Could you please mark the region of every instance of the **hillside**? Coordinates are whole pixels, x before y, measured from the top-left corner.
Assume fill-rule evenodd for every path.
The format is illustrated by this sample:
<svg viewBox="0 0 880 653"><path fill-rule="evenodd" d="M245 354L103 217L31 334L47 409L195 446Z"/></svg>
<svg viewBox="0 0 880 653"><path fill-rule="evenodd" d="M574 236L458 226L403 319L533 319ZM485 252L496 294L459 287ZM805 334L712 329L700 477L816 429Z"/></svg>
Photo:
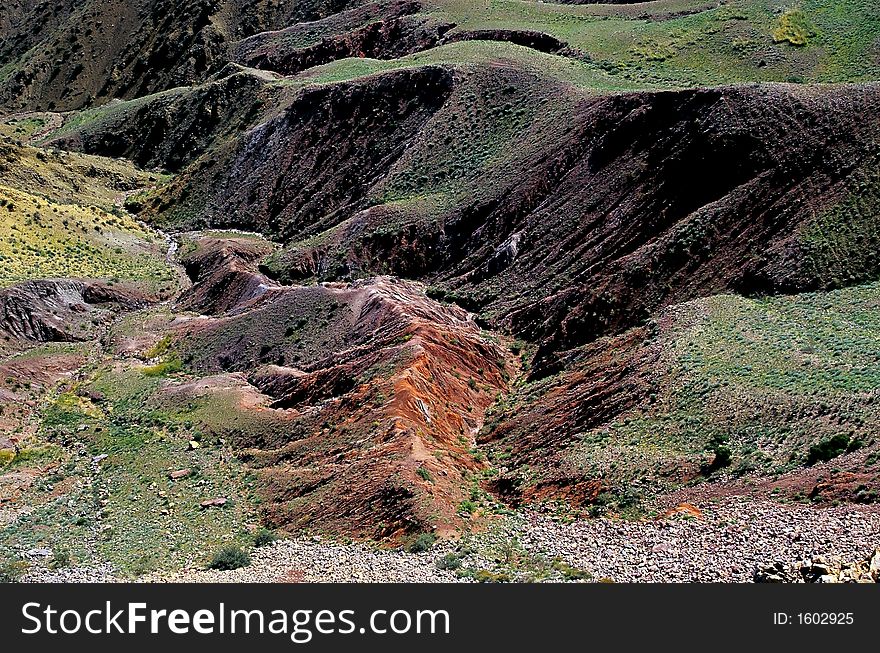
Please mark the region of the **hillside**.
<svg viewBox="0 0 880 653"><path fill-rule="evenodd" d="M867 0L661 0L634 2L227 0L48 3L19 0L0 9L0 365L0 540L13 568L89 567L123 579L203 567L223 544L250 548L259 533L356 539L420 551L439 540L476 542L460 558L465 579L583 579L572 557L543 559L492 552L498 530L556 549L535 530L535 510L554 520L632 519L634 531L727 501L798 520L819 520L818 534L830 507L877 524L880 475L876 310L880 277L880 9ZM66 551L68 564L27 558L26 551ZM742 549L748 566L723 578L743 580L762 552ZM850 556L862 541L843 537L831 548ZM725 520L709 516L706 550Z"/></svg>

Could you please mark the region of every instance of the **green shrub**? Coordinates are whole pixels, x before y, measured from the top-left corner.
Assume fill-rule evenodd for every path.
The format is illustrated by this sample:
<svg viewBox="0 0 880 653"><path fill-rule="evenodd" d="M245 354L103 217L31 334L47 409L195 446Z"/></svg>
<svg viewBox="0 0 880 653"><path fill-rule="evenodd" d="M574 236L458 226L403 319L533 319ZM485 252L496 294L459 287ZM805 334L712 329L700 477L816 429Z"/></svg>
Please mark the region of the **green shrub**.
<svg viewBox="0 0 880 653"><path fill-rule="evenodd" d="M712 467L717 469L729 466L732 459L732 451L727 445L718 445L713 448L713 453L716 455Z"/></svg>
<svg viewBox="0 0 880 653"><path fill-rule="evenodd" d="M555 559L552 564L552 568L561 574L568 581L588 580L592 577L590 573L581 569L573 567L561 560Z"/></svg>
<svg viewBox="0 0 880 653"><path fill-rule="evenodd" d="M710 442L707 447L708 451L713 454L713 461L704 465L702 469L704 474L709 474L720 469L727 467L732 463L732 451L727 444L728 438L725 434L714 434Z"/></svg>
<svg viewBox="0 0 880 653"><path fill-rule="evenodd" d="M178 372L182 370L183 366L181 359L175 354L170 357L166 360L158 363L156 365L144 367L142 371L145 376L152 377L159 377Z"/></svg>
<svg viewBox="0 0 880 653"><path fill-rule="evenodd" d="M265 546L270 544L274 542L277 538L273 532L267 529L263 528L256 533L254 537L254 546L259 547Z"/></svg>
<svg viewBox="0 0 880 653"><path fill-rule="evenodd" d="M850 438L846 435L842 434L838 434L810 446L806 464L811 465L821 462L828 461L846 452L851 443Z"/></svg>
<svg viewBox="0 0 880 653"><path fill-rule="evenodd" d="M170 335L165 335L144 354L145 358L150 359L156 358L164 355L168 353L173 340Z"/></svg>
<svg viewBox="0 0 880 653"><path fill-rule="evenodd" d="M221 570L231 570L249 566L251 562L249 555L239 547L235 546L228 546L218 551L208 565L210 569Z"/></svg>
<svg viewBox="0 0 880 653"><path fill-rule="evenodd" d="M6 561L0 564L0 583L12 583L20 581L23 576L27 573L29 567L26 561L19 560L15 560L13 561Z"/></svg>
<svg viewBox="0 0 880 653"><path fill-rule="evenodd" d="M459 569L462 565L461 555L457 553L448 553L435 562L437 569L454 571Z"/></svg>
<svg viewBox="0 0 880 653"><path fill-rule="evenodd" d="M406 549L410 553L418 553L426 551L430 549L436 541L436 537L431 533L422 533L410 542Z"/></svg>
<svg viewBox="0 0 880 653"><path fill-rule="evenodd" d="M781 16L773 33L774 42L779 43L787 42L791 45L799 47L805 46L810 38L816 35L814 28L804 13L798 9L788 10Z"/></svg>
<svg viewBox="0 0 880 653"><path fill-rule="evenodd" d="M50 567L54 569L58 569L62 568L69 567L71 563L71 558L68 552L64 551L56 551L50 563Z"/></svg>
<svg viewBox="0 0 880 653"><path fill-rule="evenodd" d="M458 512L463 513L472 514L476 509L476 505L473 501L469 500L465 500L460 503L458 507Z"/></svg>
<svg viewBox="0 0 880 653"><path fill-rule="evenodd" d="M488 570L483 569L475 572L472 577L478 582L483 583L508 583L512 580L509 574L502 572L495 573Z"/></svg>
<svg viewBox="0 0 880 653"><path fill-rule="evenodd" d="M417 474L426 481L431 482L434 480L432 475L428 469L424 467L419 467L417 470Z"/></svg>

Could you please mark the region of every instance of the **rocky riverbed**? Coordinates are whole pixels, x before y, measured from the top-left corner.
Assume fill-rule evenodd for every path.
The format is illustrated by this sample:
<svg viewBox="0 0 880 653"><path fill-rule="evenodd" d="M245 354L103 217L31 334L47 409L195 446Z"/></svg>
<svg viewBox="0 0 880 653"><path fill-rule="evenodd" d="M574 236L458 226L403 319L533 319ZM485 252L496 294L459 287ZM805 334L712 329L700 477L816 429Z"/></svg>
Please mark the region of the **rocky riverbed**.
<svg viewBox="0 0 880 653"><path fill-rule="evenodd" d="M880 508L850 505L827 508L732 499L698 506L683 504L658 518L632 521L605 518L567 521L556 516L527 512L501 517L485 532L468 535L457 542L439 542L426 552L416 553L384 549L364 543L336 543L319 538L284 539L254 550L250 567L228 571L192 569L173 574L156 574L140 579L149 582L417 582L576 580L627 582L752 582L756 569L777 566L793 570L803 561L820 557L824 560L856 563L868 559L880 543ZM38 582L111 582L117 579L105 565L48 571L35 567L25 579Z"/></svg>
<svg viewBox="0 0 880 653"><path fill-rule="evenodd" d="M640 521L584 520L563 524L535 515L526 516L515 530L526 548L545 551L589 571L597 578L607 578L617 582L751 582L756 565L779 561L789 564L818 555L850 561L862 560L880 544L880 510L849 506L820 509L807 506L731 500L723 504L701 506L698 513L681 510L661 519Z"/></svg>

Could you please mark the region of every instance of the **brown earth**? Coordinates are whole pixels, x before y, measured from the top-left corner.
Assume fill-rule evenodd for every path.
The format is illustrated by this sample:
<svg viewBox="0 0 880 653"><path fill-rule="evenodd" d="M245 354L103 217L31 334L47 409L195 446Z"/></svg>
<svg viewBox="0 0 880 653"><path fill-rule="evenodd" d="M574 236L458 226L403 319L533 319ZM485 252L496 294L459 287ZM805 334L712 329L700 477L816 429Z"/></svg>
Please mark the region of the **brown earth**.
<svg viewBox="0 0 880 653"><path fill-rule="evenodd" d="M536 372L551 372L555 354L638 324L662 306L717 292L792 292L828 288L875 277L879 261L871 255L841 258L841 252L804 238L813 223L870 180L878 134L879 91L876 85L818 88L776 85L581 98L555 140L546 140L532 159L516 161L516 176L498 169L494 183L430 221L403 219L374 200L375 193L402 159L413 156L407 149L455 93L456 77L442 67L426 67L305 91L281 114L188 169L154 200L147 214L190 225L249 228L286 242L324 235L283 251L272 266L280 279L342 279L384 272L426 280L480 315L495 328L540 344ZM861 238L874 239L874 214L858 215L853 228ZM365 233L359 226L366 221L374 226Z"/></svg>
<svg viewBox="0 0 880 653"><path fill-rule="evenodd" d="M119 310L129 310L149 304L151 299L138 290L126 288L122 285L113 286L101 281L80 281L63 279L25 282L0 291L0 333L11 338L34 342L72 342L92 340L98 336L100 325L106 325Z"/></svg>
<svg viewBox="0 0 880 653"><path fill-rule="evenodd" d="M256 270L257 264L274 249L270 243L252 238L226 237L202 237L189 242L192 249L182 254L180 260L194 284L177 299L176 306L182 310L192 310L211 315L218 315L236 308L258 298L262 293L279 286Z"/></svg>
<svg viewBox="0 0 880 653"><path fill-rule="evenodd" d="M172 345L199 380L167 387L167 400L177 403L206 392L235 392L237 405L254 417L262 412L278 425L272 429L232 431L226 436L258 475L267 524L290 530L308 529L380 538L397 538L424 531L450 532L462 526L456 507L466 498L485 464L473 456L474 436L482 426L484 412L506 388L512 368L503 349L485 338L466 311L429 300L418 285L383 277L352 284L290 287L258 281L254 255L266 247L258 240L216 235L202 238L183 260L196 282L180 301L181 307L212 316L178 320L171 324ZM237 298L221 307L216 301Z"/></svg>

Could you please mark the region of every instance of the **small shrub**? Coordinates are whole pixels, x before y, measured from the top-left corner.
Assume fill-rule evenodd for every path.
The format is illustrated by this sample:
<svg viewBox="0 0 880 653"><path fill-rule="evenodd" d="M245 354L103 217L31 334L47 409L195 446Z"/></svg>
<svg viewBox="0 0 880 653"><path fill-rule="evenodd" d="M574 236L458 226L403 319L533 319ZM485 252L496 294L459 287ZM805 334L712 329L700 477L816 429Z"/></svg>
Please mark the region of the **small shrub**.
<svg viewBox="0 0 880 653"><path fill-rule="evenodd" d="M591 577L590 573L584 570L570 566L562 560L557 559L552 562L552 568L561 574L567 581L589 580Z"/></svg>
<svg viewBox="0 0 880 653"><path fill-rule="evenodd" d="M850 446L851 442L849 437L843 434L838 434L810 446L806 464L811 465L821 462L826 462L846 452Z"/></svg>
<svg viewBox="0 0 880 653"><path fill-rule="evenodd" d="M157 358L166 354L169 350L172 343L171 335L165 335L143 355L148 359Z"/></svg>
<svg viewBox="0 0 880 653"><path fill-rule="evenodd" d="M236 546L228 546L218 551L208 565L210 569L221 570L232 570L249 566L251 563L250 556L240 548Z"/></svg>
<svg viewBox="0 0 880 653"><path fill-rule="evenodd" d="M139 577L155 571L159 568L159 563L155 556L148 554L144 554L135 559L132 563L131 570L132 574L136 577Z"/></svg>
<svg viewBox="0 0 880 653"><path fill-rule="evenodd" d="M50 563L50 567L53 569L57 569L69 567L71 563L71 558L68 552L64 551L56 551Z"/></svg>
<svg viewBox="0 0 880 653"><path fill-rule="evenodd" d="M727 435L715 433L708 445L707 449L713 456L711 463L705 463L702 467L701 471L705 474L710 474L718 470L729 466L732 461L732 452L727 444L728 440Z"/></svg>
<svg viewBox="0 0 880 653"><path fill-rule="evenodd" d="M0 583L14 583L20 581L23 576L27 573L29 567L26 561L19 560L7 561L0 563Z"/></svg>
<svg viewBox="0 0 880 653"><path fill-rule="evenodd" d="M434 482L433 476L427 468L423 467L418 467L417 473L420 477L426 481L430 482Z"/></svg>
<svg viewBox="0 0 880 653"><path fill-rule="evenodd" d="M254 546L259 547L266 546L274 542L277 538L273 532L267 529L263 528L256 533L254 537Z"/></svg>
<svg viewBox="0 0 880 653"><path fill-rule="evenodd" d="M178 356L174 355L167 360L148 367L143 368L143 375L150 377L159 377L178 372L182 370L183 366L182 362Z"/></svg>
<svg viewBox="0 0 880 653"><path fill-rule="evenodd" d="M424 552L430 549L436 541L436 537L431 533L422 533L410 542L406 549L410 553L419 553Z"/></svg>
<svg viewBox="0 0 880 653"><path fill-rule="evenodd" d="M807 45L809 39L817 34L814 28L804 13L798 9L788 10L781 16L773 33L773 39L775 43L786 43L798 47L802 47Z"/></svg>
<svg viewBox="0 0 880 653"><path fill-rule="evenodd" d="M460 503L458 507L458 512L462 513L471 514L476 510L476 505L473 501L469 500L465 500Z"/></svg>
<svg viewBox="0 0 880 653"><path fill-rule="evenodd" d="M435 562L437 569L453 571L460 569L462 565L461 555L457 553L448 553Z"/></svg>
<svg viewBox="0 0 880 653"><path fill-rule="evenodd" d="M475 572L473 575L474 580L481 583L508 583L512 580L509 574L502 572L493 572L483 569Z"/></svg>

